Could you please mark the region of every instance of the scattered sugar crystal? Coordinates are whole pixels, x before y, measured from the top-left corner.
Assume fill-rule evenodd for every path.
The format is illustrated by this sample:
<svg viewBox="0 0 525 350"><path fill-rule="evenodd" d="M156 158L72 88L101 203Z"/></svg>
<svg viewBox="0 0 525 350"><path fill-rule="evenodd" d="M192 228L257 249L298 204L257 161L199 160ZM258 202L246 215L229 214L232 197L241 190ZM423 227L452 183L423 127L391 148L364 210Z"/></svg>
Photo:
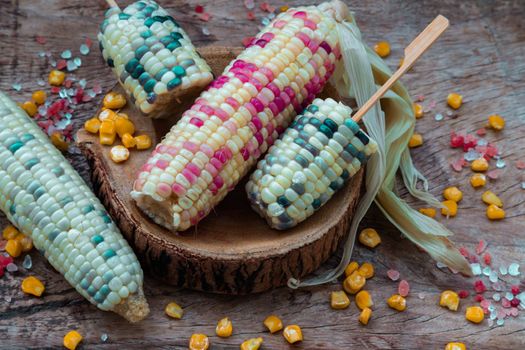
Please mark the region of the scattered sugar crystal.
<svg viewBox="0 0 525 350"><path fill-rule="evenodd" d="M248 9L250 10L255 8L255 4L254 0L244 0L244 6Z"/></svg>
<svg viewBox="0 0 525 350"><path fill-rule="evenodd" d="M82 55L88 55L90 51L90 48L85 44L83 44L81 45L79 50Z"/></svg>
<svg viewBox="0 0 525 350"><path fill-rule="evenodd" d="M426 299L425 298L425 294L423 292L419 292L421 293L418 293L418 298L422 300Z"/></svg>
<svg viewBox="0 0 525 350"><path fill-rule="evenodd" d="M67 70L69 71L73 71L77 69L78 68L76 63L72 60L68 60L67 63Z"/></svg>
<svg viewBox="0 0 525 350"><path fill-rule="evenodd" d="M266 17L264 17L261 22L264 26L265 26L269 25L270 21L270 19Z"/></svg>
<svg viewBox="0 0 525 350"><path fill-rule="evenodd" d="M505 294L505 298L509 300L510 300L514 299L514 295L510 292L508 292Z"/></svg>
<svg viewBox="0 0 525 350"><path fill-rule="evenodd" d="M11 273L18 271L18 267L17 265L13 263L9 263L6 267L6 270Z"/></svg>
<svg viewBox="0 0 525 350"><path fill-rule="evenodd" d="M498 281L498 276L496 272L495 271L491 271L489 277L490 282L494 283Z"/></svg>
<svg viewBox="0 0 525 350"><path fill-rule="evenodd" d="M482 275L489 276L490 276L491 272L491 268L489 267L485 267L482 272L484 274Z"/></svg>
<svg viewBox="0 0 525 350"><path fill-rule="evenodd" d="M53 67L56 67L57 65L57 61L52 58L51 58L49 62L51 63L49 64Z"/></svg>
<svg viewBox="0 0 525 350"><path fill-rule="evenodd" d="M520 273L519 268L520 268L519 264L515 263L513 263L509 265L508 271L509 275L514 276L518 276Z"/></svg>
<svg viewBox="0 0 525 350"><path fill-rule="evenodd" d="M503 265L499 267L500 274L504 276L507 275L508 271L506 266Z"/></svg>
<svg viewBox="0 0 525 350"><path fill-rule="evenodd" d="M80 79L78 82L78 83L80 86L81 87L84 89L87 85L87 83L86 79Z"/></svg>
<svg viewBox="0 0 525 350"><path fill-rule="evenodd" d="M32 268L32 259L30 255L26 255L24 258L22 266L25 268L23 269L27 269L27 270Z"/></svg>
<svg viewBox="0 0 525 350"><path fill-rule="evenodd" d="M501 300L501 295L498 293L494 293L492 297L494 301L498 302L499 301Z"/></svg>
<svg viewBox="0 0 525 350"><path fill-rule="evenodd" d="M491 303L488 307L488 309L490 312L494 312L495 310L495 306L492 304Z"/></svg>
<svg viewBox="0 0 525 350"><path fill-rule="evenodd" d="M492 284L492 288L497 291L503 291L504 288L503 287L500 282L497 282Z"/></svg>
<svg viewBox="0 0 525 350"><path fill-rule="evenodd" d="M82 65L82 61L80 57L75 57L73 60L73 61L77 67L80 67Z"/></svg>
<svg viewBox="0 0 525 350"><path fill-rule="evenodd" d="M488 141L485 139L478 139L477 144L479 146L484 146L488 145Z"/></svg>
<svg viewBox="0 0 525 350"><path fill-rule="evenodd" d="M474 149L470 149L469 151L464 154L464 159L467 161L473 161L480 158L481 156L481 154Z"/></svg>
<svg viewBox="0 0 525 350"><path fill-rule="evenodd" d="M38 51L38 57L42 58L46 57L46 53L44 51L40 51L39 53Z"/></svg>
<svg viewBox="0 0 525 350"><path fill-rule="evenodd" d="M492 327L494 323L495 322L491 319L489 319L488 322L489 327Z"/></svg>
<svg viewBox="0 0 525 350"><path fill-rule="evenodd" d="M525 190L525 182L522 182L521 184L521 188Z"/></svg>
<svg viewBox="0 0 525 350"><path fill-rule="evenodd" d="M46 84L46 82L42 79L38 79L37 82L38 85L41 86L45 86Z"/></svg>
<svg viewBox="0 0 525 350"><path fill-rule="evenodd" d="M500 168L504 168L506 165L505 161L502 159L498 159L496 163L496 167L502 169Z"/></svg>
<svg viewBox="0 0 525 350"><path fill-rule="evenodd" d="M72 56L72 54L70 50L66 50L61 53L61 58L66 59L70 59Z"/></svg>
<svg viewBox="0 0 525 350"><path fill-rule="evenodd" d="M103 333L100 337L101 341L103 342L107 342L109 338L108 334L107 333Z"/></svg>
<svg viewBox="0 0 525 350"><path fill-rule="evenodd" d="M203 34L203 35L208 36L210 35L210 29L209 31L208 27L202 27L202 30L201 30Z"/></svg>
<svg viewBox="0 0 525 350"><path fill-rule="evenodd" d="M19 83L17 82L12 84L12 88L16 91L20 91L22 87L23 86Z"/></svg>
<svg viewBox="0 0 525 350"><path fill-rule="evenodd" d="M12 299L11 296L5 296L5 298L4 298L7 303L10 303Z"/></svg>
<svg viewBox="0 0 525 350"><path fill-rule="evenodd" d="M478 263L473 263L475 264L471 264L472 273L476 276L479 275L481 275L481 265Z"/></svg>
<svg viewBox="0 0 525 350"><path fill-rule="evenodd" d="M439 113L437 113L434 118L437 121L442 121L444 118L443 114Z"/></svg>
<svg viewBox="0 0 525 350"><path fill-rule="evenodd" d="M270 13L268 16L268 18L272 20L276 17L275 13Z"/></svg>
<svg viewBox="0 0 525 350"><path fill-rule="evenodd" d="M505 319L498 319L496 322L497 325L499 326L503 326L505 321L503 320Z"/></svg>

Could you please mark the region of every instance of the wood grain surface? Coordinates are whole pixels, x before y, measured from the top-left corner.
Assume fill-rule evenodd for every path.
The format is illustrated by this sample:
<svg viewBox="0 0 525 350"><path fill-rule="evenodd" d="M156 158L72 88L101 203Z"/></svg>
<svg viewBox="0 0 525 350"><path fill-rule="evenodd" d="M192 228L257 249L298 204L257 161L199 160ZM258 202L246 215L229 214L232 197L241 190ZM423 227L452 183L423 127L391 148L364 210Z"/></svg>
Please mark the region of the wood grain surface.
<svg viewBox="0 0 525 350"><path fill-rule="evenodd" d="M458 313L437 307L438 294L445 289L471 289L473 281L437 269L433 261L409 242L382 216L377 208L371 208L362 226L375 227L382 234L383 243L373 251L357 245L353 258L359 261L370 261L376 266L376 276L366 284L375 301L374 313L368 327L363 327L356 321L359 313L354 303L345 311L334 311L329 308L329 292L340 289L339 283L294 291L282 288L260 294L241 297L219 296L167 287L146 275L144 288L153 313L142 323L130 325L116 315L99 311L82 298L34 251L34 267L30 272L46 282L46 295L39 299L24 296L20 289L21 279L30 273L22 272L0 278L0 349L60 348L64 333L77 328L85 337L83 349L184 349L192 332L206 333L211 336L212 349L237 349L242 340L257 336L264 337L264 349L348 349L352 348L443 349L448 341L464 341L469 349L523 349L525 345L525 321L522 310L520 317L506 321L504 327L489 327L486 321L480 325L469 324L463 317L466 306L475 302L471 299L463 300ZM452 26L403 79L414 96L424 94L427 101L437 100L435 111L418 121L416 130L424 135L425 145L412 151L416 165L429 179L432 193L439 197L445 186L458 185L464 192L458 216L445 222L455 233L454 241L471 249L482 239L488 241L495 265L525 262L525 191L519 187L525 173L514 166L515 161L525 156L525 88L525 32L524 27L525 5L522 0L503 1L358 0L350 3L366 41L370 44L385 39L392 43L393 51L387 62L392 67L396 67L403 49L439 12L449 18ZM77 50L84 37L94 39L105 8L104 1L0 0L0 88L18 101L25 101L37 87L37 79L48 76L49 66L37 54L44 48L35 43L34 36L39 33L48 39L44 47L56 56L64 49ZM507 218L500 222L488 222L479 192L468 186L469 169L456 173L447 164L459 156L459 151L448 148L450 130L473 132L483 126L490 113L498 113L506 117L507 127L500 133L488 132L486 138L498 145L507 164L498 180L489 182L487 187L500 195L505 204ZM256 34L257 24L246 19L246 11L239 1L215 0L205 7L213 16L208 23L199 22L193 10L198 1L165 1L161 2L189 33L196 45L238 45L244 36ZM281 335L270 335L264 332L262 321L269 314L279 314L286 324L298 323L303 329L305 342L289 347ZM75 74L92 82L100 82L105 90L115 83L112 75L95 48ZM398 289L386 276L388 268L397 268L412 287L406 312L399 313L388 308L384 300ZM433 119L434 112L446 112L445 99L450 91L462 92L465 101L456 118L438 122ZM234 321L234 335L226 340L214 336L215 323L226 315ZM185 308L183 320L170 320L163 313L164 306L173 299ZM93 115L101 98L79 108L75 116L77 126ZM84 159L77 154L69 157L88 182L89 170ZM337 253L321 269L334 267L339 258ZM18 78L24 88L19 92L12 90L11 85ZM419 205L401 188L399 193L414 205ZM205 24L212 34L205 37L200 30ZM109 341L103 344L99 338L102 333L109 334ZM304 3L289 0L288 5ZM262 11L256 10L259 21Z"/></svg>

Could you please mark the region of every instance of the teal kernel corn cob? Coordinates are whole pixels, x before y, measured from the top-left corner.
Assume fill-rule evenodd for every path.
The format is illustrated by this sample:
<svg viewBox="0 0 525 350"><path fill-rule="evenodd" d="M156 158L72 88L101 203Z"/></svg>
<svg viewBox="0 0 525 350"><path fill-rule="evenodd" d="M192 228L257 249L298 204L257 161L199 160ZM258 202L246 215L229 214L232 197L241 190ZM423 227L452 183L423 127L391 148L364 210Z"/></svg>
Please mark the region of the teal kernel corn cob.
<svg viewBox="0 0 525 350"><path fill-rule="evenodd" d="M246 186L246 190L252 206L273 228L282 230L290 228L302 222L328 201L351 177L355 175L377 149L377 144L367 136L351 118L351 108L331 99L315 99L302 114L297 117L270 149L265 158L258 163L257 169L251 176Z"/></svg>
<svg viewBox="0 0 525 350"><path fill-rule="evenodd" d="M131 4L121 11L119 8L113 7L107 10L98 35L99 44L104 59L113 70L117 78L139 110L150 117L155 118L170 116L171 110L170 106L177 103L178 99L194 90L201 90L213 80L213 75L209 66L196 50L187 34L169 14L153 0L142 0Z"/></svg>
<svg viewBox="0 0 525 350"><path fill-rule="evenodd" d="M34 245L79 293L102 310L110 310L120 314L132 322L139 321L150 312L142 290L143 274L137 258L102 205L60 152L53 146L47 137L22 109L5 94L0 91L0 208L11 222L22 232L33 239Z"/></svg>

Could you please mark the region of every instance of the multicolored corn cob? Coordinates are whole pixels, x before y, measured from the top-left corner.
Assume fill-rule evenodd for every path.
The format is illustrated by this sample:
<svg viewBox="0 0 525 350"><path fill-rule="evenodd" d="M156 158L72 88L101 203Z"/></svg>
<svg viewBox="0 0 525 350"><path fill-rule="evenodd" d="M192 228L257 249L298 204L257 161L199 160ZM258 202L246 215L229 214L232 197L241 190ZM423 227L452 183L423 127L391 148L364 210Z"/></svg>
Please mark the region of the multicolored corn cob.
<svg viewBox="0 0 525 350"><path fill-rule="evenodd" d="M116 7L111 7L106 13L98 35L102 55L136 105L143 113L155 118L166 116L172 111L168 106L191 90L199 90L209 84L214 79L210 68L197 52L186 32L181 28L169 14L154 1L150 0L142 0L131 4L122 11Z"/></svg>
<svg viewBox="0 0 525 350"><path fill-rule="evenodd" d="M330 199L334 193L342 187L349 178L355 175L377 149L377 144L367 136L351 118L351 108L331 99L315 99L313 103L300 115L272 146L266 156L257 164L257 169L251 176L246 188L252 206L273 228L280 229L290 228L305 220Z"/></svg>
<svg viewBox="0 0 525 350"><path fill-rule="evenodd" d="M47 137L16 103L0 91L0 208L11 222L23 233L31 237L36 247L79 293L102 310L111 310L120 314L132 322L139 321L150 312L142 290L143 275L139 262L102 205L60 152L53 146Z"/></svg>
<svg viewBox="0 0 525 350"><path fill-rule="evenodd" d="M132 196L142 210L159 224L175 231L185 230L206 216L234 187L273 143L298 113L308 106L322 89L335 69L335 64L341 56L333 17L314 6L291 9L281 14L259 34L245 50L226 67L224 71L197 100L165 137L142 168L134 185Z"/></svg>

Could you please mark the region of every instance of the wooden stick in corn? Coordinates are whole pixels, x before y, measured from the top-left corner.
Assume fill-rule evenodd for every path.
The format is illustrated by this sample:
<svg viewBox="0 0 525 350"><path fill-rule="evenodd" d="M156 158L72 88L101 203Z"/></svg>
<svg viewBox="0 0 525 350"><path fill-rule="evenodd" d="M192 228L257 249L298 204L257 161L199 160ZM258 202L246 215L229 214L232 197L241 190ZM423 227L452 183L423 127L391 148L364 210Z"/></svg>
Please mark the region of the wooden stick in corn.
<svg viewBox="0 0 525 350"><path fill-rule="evenodd" d="M100 309L114 311L132 322L141 320L148 314L149 310L142 288L143 282L143 273L136 257L102 205L60 152L52 145L48 138L23 110L4 93L0 92L0 208L11 222L23 233L32 238L35 246L79 293Z"/></svg>
<svg viewBox="0 0 525 350"><path fill-rule="evenodd" d="M143 211L159 224L175 231L185 230L206 216L234 187L285 129L298 113L311 103L330 77L341 55L338 43L335 18L330 11L325 12L315 5L288 10L281 14L258 34L244 51L226 67L222 75L216 79L164 138L148 161L142 168L134 185L132 196Z"/></svg>
<svg viewBox="0 0 525 350"><path fill-rule="evenodd" d="M101 25L98 38L102 54L107 63L113 70L117 78L139 110L152 118L158 118L170 115L172 105L178 103L179 98L195 90L201 90L213 80L211 69L205 61L197 52L186 32L178 24L169 13L152 0L143 0L133 3L122 10L117 6L112 6L105 12L105 18Z"/></svg>

